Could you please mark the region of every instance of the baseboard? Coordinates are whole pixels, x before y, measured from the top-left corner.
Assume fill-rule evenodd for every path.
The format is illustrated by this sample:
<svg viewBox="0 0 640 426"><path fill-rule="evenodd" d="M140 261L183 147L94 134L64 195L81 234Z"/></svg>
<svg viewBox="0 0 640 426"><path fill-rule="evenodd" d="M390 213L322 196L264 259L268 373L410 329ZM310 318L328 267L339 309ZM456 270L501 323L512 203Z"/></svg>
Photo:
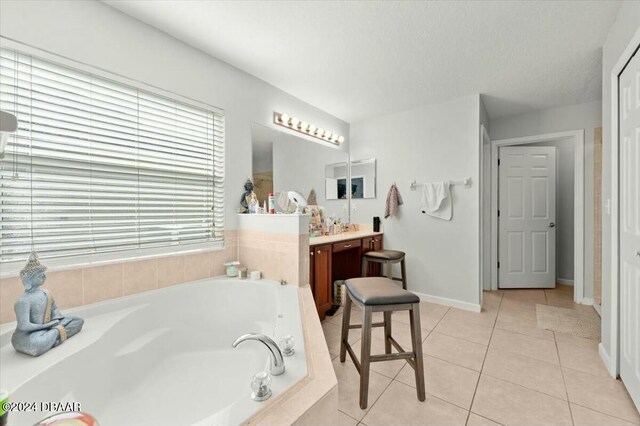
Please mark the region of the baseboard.
<svg viewBox="0 0 640 426"><path fill-rule="evenodd" d="M611 364L611 360L609 355L606 351L603 344L599 342L598 349L599 354L606 368L609 373L613 378L617 378L617 372L616 372Z"/></svg>
<svg viewBox="0 0 640 426"><path fill-rule="evenodd" d="M559 284L568 285L573 286L574 284L574 280L565 279L557 278L556 281Z"/></svg>
<svg viewBox="0 0 640 426"><path fill-rule="evenodd" d="M601 306L600 304L595 304L595 303L592 305L594 309L600 317L602 317Z"/></svg>
<svg viewBox="0 0 640 426"><path fill-rule="evenodd" d="M476 312L481 312L481 308L480 304L475 304L447 298L435 296L416 292L412 292L419 296L421 300L442 305L449 306L465 310Z"/></svg>
<svg viewBox="0 0 640 426"><path fill-rule="evenodd" d="M594 305L594 300L593 298L589 298L585 297L585 299L584 297L580 303L580 304L585 305Z"/></svg>

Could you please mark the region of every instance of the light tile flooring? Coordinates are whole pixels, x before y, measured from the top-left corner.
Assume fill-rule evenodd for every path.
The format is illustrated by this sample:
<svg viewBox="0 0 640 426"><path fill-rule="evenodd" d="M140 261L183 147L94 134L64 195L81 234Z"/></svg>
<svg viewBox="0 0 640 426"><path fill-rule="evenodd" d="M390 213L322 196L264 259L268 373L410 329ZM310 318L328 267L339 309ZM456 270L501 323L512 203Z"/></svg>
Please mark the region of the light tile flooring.
<svg viewBox="0 0 640 426"><path fill-rule="evenodd" d="M623 384L609 376L598 355L598 342L537 328L535 305L539 303L583 310L596 315L592 307L572 303L572 286L559 286L552 290L509 290L485 293L483 313L475 313L424 302L420 303L427 399L423 402L417 401L413 371L404 361L372 363L370 376L369 407L361 411L358 402L359 376L348 356L345 363L338 362L342 313L327 318L322 324L338 380L339 392L339 417L344 425L578 425L640 425L640 417ZM410 348L408 313L393 313L393 336L406 349ZM373 330L373 353L383 353L382 328ZM351 344L360 342L360 330L350 330ZM352 313L352 323L360 323L360 311ZM359 344L353 347L359 354Z"/></svg>

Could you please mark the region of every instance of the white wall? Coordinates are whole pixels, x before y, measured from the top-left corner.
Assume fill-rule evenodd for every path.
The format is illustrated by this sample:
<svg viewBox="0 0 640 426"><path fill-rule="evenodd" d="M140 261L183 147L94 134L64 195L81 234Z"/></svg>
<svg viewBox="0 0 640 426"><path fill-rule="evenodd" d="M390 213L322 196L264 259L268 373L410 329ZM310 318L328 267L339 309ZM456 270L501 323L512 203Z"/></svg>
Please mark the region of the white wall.
<svg viewBox="0 0 640 426"><path fill-rule="evenodd" d="M603 48L603 88L602 99L603 155L602 162L603 166L602 185L603 189L602 194L603 207L602 216L602 250L602 346L607 355L612 353L611 321L617 321L617 318L613 318L610 308L611 302L611 286L619 284L610 282L612 266L618 267L611 264L611 217L609 211L604 207L611 198L612 191L611 160L611 128L616 123L611 122L612 88L611 83L611 73L614 66L640 26L640 2L624 2L618 11L617 18L608 35Z"/></svg>
<svg viewBox="0 0 640 426"><path fill-rule="evenodd" d="M251 156L251 123L256 122L272 127L272 111L287 112L323 128L345 135L349 134L348 124L264 82L183 43L98 1L4 1L0 3L0 35L7 38L151 85L224 109L226 116L226 227L231 230L237 226L236 213L244 181L252 175ZM348 140L341 148L348 153Z"/></svg>
<svg viewBox="0 0 640 426"><path fill-rule="evenodd" d="M351 124L351 158L377 158L378 193L375 199L353 200L356 210L352 215L352 221L358 223L372 223L372 216L383 216L387 193L391 184L397 184L404 201L398 216L382 220L385 234L385 248L406 251L408 286L410 290L477 306L479 302L479 140L479 96L475 95L440 104L432 105ZM413 180L420 182L447 180L460 180L470 176L475 184L470 190L459 186L453 187L453 220L449 222L427 216L419 211L420 191L409 191L409 184Z"/></svg>
<svg viewBox="0 0 640 426"><path fill-rule="evenodd" d="M556 184L556 278L565 281L573 281L574 277L574 193L575 148L573 138L521 145L527 147L545 146L545 147L556 147L556 161L557 167Z"/></svg>
<svg viewBox="0 0 640 426"><path fill-rule="evenodd" d="M594 200L593 187L594 183L593 168L593 129L602 126L601 100L579 104L494 119L490 121L490 139L495 140L559 132L584 129L585 133L585 192L584 196L585 202L585 269L584 274L585 286L584 297L593 297L593 280L594 238L593 234L594 224Z"/></svg>

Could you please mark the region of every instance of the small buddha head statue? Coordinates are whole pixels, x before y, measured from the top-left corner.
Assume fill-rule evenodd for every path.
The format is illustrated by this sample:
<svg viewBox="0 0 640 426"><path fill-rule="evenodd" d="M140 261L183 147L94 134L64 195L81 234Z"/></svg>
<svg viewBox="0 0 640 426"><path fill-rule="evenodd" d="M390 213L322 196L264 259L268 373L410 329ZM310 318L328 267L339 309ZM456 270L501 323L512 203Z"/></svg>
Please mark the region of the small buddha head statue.
<svg viewBox="0 0 640 426"><path fill-rule="evenodd" d="M26 292L36 291L45 282L46 278L45 272L47 268L42 264L40 262L36 253L32 252L25 267L20 272L20 276Z"/></svg>
<svg viewBox="0 0 640 426"><path fill-rule="evenodd" d="M251 179L249 178L247 178L246 182L245 180L244 188L247 193L251 193L253 191L254 187L254 185Z"/></svg>

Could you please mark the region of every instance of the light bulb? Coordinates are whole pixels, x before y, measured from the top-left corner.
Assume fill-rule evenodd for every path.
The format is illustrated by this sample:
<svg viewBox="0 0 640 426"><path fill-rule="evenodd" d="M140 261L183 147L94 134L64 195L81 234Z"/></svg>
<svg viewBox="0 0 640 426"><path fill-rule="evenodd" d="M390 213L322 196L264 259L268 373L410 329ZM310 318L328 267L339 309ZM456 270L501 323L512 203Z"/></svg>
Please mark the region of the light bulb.
<svg viewBox="0 0 640 426"><path fill-rule="evenodd" d="M337 143L342 143L344 142L344 138L343 136L339 136L337 140L339 142Z"/></svg>
<svg viewBox="0 0 640 426"><path fill-rule="evenodd" d="M333 134L329 131L325 131L324 135L323 136L324 139L329 140L331 139L332 135Z"/></svg>
<svg viewBox="0 0 640 426"><path fill-rule="evenodd" d="M333 134L331 137L331 141L335 143L338 139L338 135L337 134Z"/></svg>
<svg viewBox="0 0 640 426"><path fill-rule="evenodd" d="M284 113L280 115L280 122L284 124L288 124L289 119L289 115L285 113Z"/></svg>
<svg viewBox="0 0 640 426"><path fill-rule="evenodd" d="M299 125L298 127L301 131L306 132L309 126L308 122L302 121Z"/></svg>
<svg viewBox="0 0 640 426"><path fill-rule="evenodd" d="M295 117L291 117L289 121L290 126L294 128L297 128L299 121L299 119Z"/></svg>
<svg viewBox="0 0 640 426"><path fill-rule="evenodd" d="M316 126L312 124L310 124L307 130L309 134L315 134L316 128Z"/></svg>
<svg viewBox="0 0 640 426"><path fill-rule="evenodd" d="M322 137L324 133L324 130L321 128L317 128L314 134L316 135L314 136Z"/></svg>

